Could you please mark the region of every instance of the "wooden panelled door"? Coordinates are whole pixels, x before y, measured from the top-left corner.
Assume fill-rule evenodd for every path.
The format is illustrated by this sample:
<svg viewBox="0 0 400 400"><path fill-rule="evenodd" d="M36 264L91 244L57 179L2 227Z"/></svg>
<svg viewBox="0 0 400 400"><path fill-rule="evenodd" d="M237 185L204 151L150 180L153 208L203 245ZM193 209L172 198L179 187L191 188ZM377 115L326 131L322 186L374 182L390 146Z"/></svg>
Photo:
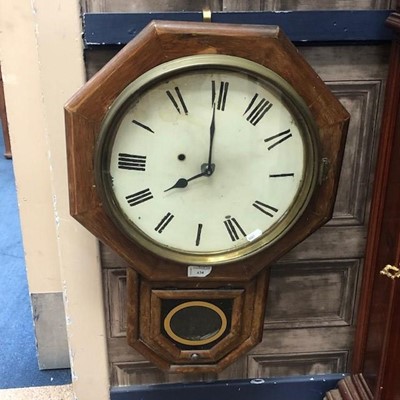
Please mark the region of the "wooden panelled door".
<svg viewBox="0 0 400 400"><path fill-rule="evenodd" d="M107 248L102 246L102 261L108 325L108 345L111 368L111 384L115 386L221 379L231 379L350 372L359 293L367 231L372 178L371 173L374 169L375 153L386 74L387 46L310 46L299 48L302 53L343 103L352 116L347 141L341 178L333 219L285 256L272 268L264 327L263 341L245 356L217 375L197 376L164 373L147 361L126 343L126 264ZM98 51L86 54L90 76L112 54ZM341 69L336 68L337 58L341 63Z"/></svg>
<svg viewBox="0 0 400 400"><path fill-rule="evenodd" d="M111 385L118 386L190 381L333 373L338 372L364 372L372 390L379 390L383 374L387 380L391 374L379 372L381 363L377 355L395 336L385 335L371 328L383 326L380 319L393 314L393 309L386 307L386 299L374 300L371 308L372 318L368 320L370 294L374 287L374 296L378 296L379 283L374 286L375 278L382 279L383 293L398 302L398 283L378 273L386 263L399 263L392 257L371 266L378 254L370 249L365 253L368 226L380 215L382 220L396 212L394 202L385 206L392 214L383 213L383 205L374 206L370 217L370 207L378 138L381 122L388 61L388 46L380 44L370 45L325 46L311 45L298 48L303 55L351 114L351 120L333 219L283 258L272 268L262 342L250 352L218 375L190 376L166 373L155 367L129 346L126 341L126 264L107 248L102 246L102 261L108 330L108 349L110 364ZM211 2L213 10L243 10L279 9L342 8L345 2L347 8L389 8L390 1L374 1L358 0L353 2L333 1L284 1L258 2L225 0ZM118 12L163 11L161 0L129 2L122 0L84 0L83 5L86 12L113 11ZM92 75L114 55L114 49L86 50L86 64L88 76ZM380 237L381 224L376 224L370 231L370 243ZM397 235L382 236L381 245L389 247L397 240ZM363 285L366 289L360 299L361 279L363 275L367 276ZM400 321L393 319L392 332L399 328ZM174 3L196 4L198 10L200 2L182 1ZM400 195L394 191L393 201L400 203ZM388 396L380 399L394 400L400 397ZM143 3L152 9L137 9ZM362 313L357 324L358 309ZM377 181L382 179L378 168ZM388 166L380 168L387 174ZM399 67L393 74L400 75ZM399 168L399 161L392 168Z"/></svg>

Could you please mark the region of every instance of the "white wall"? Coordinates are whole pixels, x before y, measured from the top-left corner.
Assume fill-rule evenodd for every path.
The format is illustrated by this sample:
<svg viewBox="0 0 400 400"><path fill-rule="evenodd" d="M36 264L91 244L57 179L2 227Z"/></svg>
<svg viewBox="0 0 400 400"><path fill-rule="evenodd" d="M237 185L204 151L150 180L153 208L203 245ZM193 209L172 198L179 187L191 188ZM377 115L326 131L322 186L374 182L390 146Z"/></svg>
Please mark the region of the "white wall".
<svg viewBox="0 0 400 400"><path fill-rule="evenodd" d="M0 61L2 68L15 174L16 180L28 279L31 294L63 292L66 314L69 347L74 389L77 399L108 399L108 373L100 266L96 240L69 216L64 131L63 104L84 81L84 69L78 0L0 0Z"/></svg>

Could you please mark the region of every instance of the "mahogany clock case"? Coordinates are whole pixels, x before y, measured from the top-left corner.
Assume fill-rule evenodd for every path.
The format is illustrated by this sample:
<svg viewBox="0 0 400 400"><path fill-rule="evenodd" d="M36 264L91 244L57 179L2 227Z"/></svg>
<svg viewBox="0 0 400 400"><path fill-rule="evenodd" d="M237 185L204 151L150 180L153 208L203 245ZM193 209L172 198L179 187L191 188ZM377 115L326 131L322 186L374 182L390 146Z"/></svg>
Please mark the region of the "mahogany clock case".
<svg viewBox="0 0 400 400"><path fill-rule="evenodd" d="M317 126L320 158L319 162L320 168L317 185L306 209L291 229L280 239L263 251L237 262L222 263L214 267L207 280L226 282L251 280L264 268L308 236L330 218L337 187L349 115L278 27L198 23L153 21L134 39L121 50L115 57L72 97L65 107L71 215L96 236L120 255L144 278L151 281L188 281L187 265L158 257L130 240L115 225L105 209L96 187L94 164L94 151L103 120L114 101L127 85L147 71L164 62L196 54L222 54L245 58L272 70L290 84L306 104Z"/></svg>

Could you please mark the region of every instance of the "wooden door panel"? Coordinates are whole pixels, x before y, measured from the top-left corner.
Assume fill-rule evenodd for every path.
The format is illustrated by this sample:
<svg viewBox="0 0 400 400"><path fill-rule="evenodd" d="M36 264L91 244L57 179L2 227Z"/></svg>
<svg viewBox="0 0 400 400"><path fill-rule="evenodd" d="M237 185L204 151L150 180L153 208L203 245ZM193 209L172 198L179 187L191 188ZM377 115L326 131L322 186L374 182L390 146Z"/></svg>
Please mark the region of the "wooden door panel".
<svg viewBox="0 0 400 400"><path fill-rule="evenodd" d="M109 332L109 336L113 338L124 338L126 341L127 323L127 315L126 311L127 297L127 272L126 268L121 268L117 267L112 269L105 269L103 276L104 287L106 290L107 305L106 309Z"/></svg>
<svg viewBox="0 0 400 400"><path fill-rule="evenodd" d="M365 219L368 213L369 207L368 197L371 190L370 179L371 173L374 169L375 152L378 135L370 133L376 130L379 117L379 107L383 90L383 84L382 80L362 81L356 81L328 83L328 85L352 116L349 127L338 192L335 204L333 218L327 225L345 226L365 226Z"/></svg>
<svg viewBox="0 0 400 400"><path fill-rule="evenodd" d="M340 326L336 327L310 328L286 329L277 329L264 332L264 340L248 354L282 354L309 353L316 353L322 351L339 351L345 350L350 352L353 343L354 327Z"/></svg>
<svg viewBox="0 0 400 400"><path fill-rule="evenodd" d="M250 377L261 378L268 376L281 376L304 375L311 375L335 373L343 371L347 363L348 351L339 351L337 352L317 352L312 354L304 353L300 353L289 355L261 355L249 356L248 365L248 373Z"/></svg>
<svg viewBox="0 0 400 400"><path fill-rule="evenodd" d="M311 328L334 326L348 326L352 325L358 277L360 270L360 260L356 259L345 260L337 260L302 262L283 264L278 265L272 268L268 293L267 307L264 326L265 330L280 329ZM265 332L266 337L268 341L268 332Z"/></svg>
<svg viewBox="0 0 400 400"><path fill-rule="evenodd" d="M350 227L344 226L338 226L332 227L326 225L314 233L282 258L279 262L283 262L318 259L335 259L340 255L346 256L346 258L362 258L365 250L365 227L361 226Z"/></svg>

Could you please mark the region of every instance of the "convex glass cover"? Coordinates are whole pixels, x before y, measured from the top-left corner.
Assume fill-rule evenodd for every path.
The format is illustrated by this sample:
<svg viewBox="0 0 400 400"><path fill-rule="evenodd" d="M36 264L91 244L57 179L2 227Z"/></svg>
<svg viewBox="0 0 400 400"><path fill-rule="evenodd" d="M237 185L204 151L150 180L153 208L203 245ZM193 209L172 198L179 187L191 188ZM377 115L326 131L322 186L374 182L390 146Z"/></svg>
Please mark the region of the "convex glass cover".
<svg viewBox="0 0 400 400"><path fill-rule="evenodd" d="M117 226L131 239L160 256L184 263L213 264L233 261L253 254L277 240L292 226L308 203L316 181L318 152L314 125L306 105L290 85L272 71L256 63L236 57L219 55L201 55L182 58L155 67L130 84L116 100L104 120L96 151L97 184L109 214Z"/></svg>

